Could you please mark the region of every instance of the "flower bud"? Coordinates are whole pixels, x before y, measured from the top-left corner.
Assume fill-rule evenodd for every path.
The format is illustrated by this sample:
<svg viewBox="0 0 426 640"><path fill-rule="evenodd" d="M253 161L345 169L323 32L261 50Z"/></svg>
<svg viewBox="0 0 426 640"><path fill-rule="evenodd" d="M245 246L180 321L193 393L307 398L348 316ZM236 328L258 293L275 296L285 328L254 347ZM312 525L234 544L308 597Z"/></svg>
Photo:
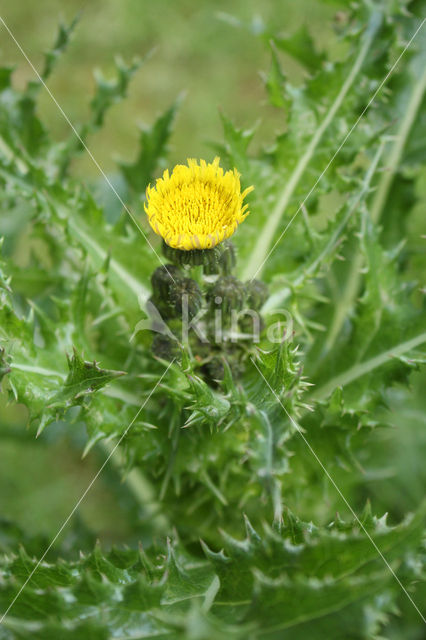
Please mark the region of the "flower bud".
<svg viewBox="0 0 426 640"><path fill-rule="evenodd" d="M202 365L201 372L210 385L214 387L218 387L225 376L225 372L224 355L213 355L209 360ZM231 372L231 375L236 378L240 377L245 372L245 366L240 360L240 355L237 348L235 351L229 351L226 355L226 362Z"/></svg>
<svg viewBox="0 0 426 640"><path fill-rule="evenodd" d="M162 319L166 322L177 316L174 306L171 301L172 289L183 280L183 275L179 268L171 264L167 264L157 268L152 275L151 280L153 295L150 299L150 303L155 306Z"/></svg>
<svg viewBox="0 0 426 640"><path fill-rule="evenodd" d="M151 296L148 301L149 312L152 322L151 329L154 331L161 331L165 322L167 322L173 315L173 311L169 304L168 304L166 300L158 300Z"/></svg>
<svg viewBox="0 0 426 640"><path fill-rule="evenodd" d="M263 319L259 313L256 313L254 317L250 312L257 311L254 309L250 309L247 313L243 313L239 315L238 320L238 326L240 330L246 337L246 339L251 339L251 341L258 342L260 335L265 329L265 323Z"/></svg>
<svg viewBox="0 0 426 640"><path fill-rule="evenodd" d="M151 283L154 297L157 301L168 299L170 294L170 289L174 282L183 278L183 275L180 269L176 266L172 264L169 264L158 267L151 276Z"/></svg>
<svg viewBox="0 0 426 640"><path fill-rule="evenodd" d="M263 282L259 280L254 279L245 283L245 287L247 299L247 304L250 309L255 310L259 310L267 300L269 296L268 286Z"/></svg>
<svg viewBox="0 0 426 640"><path fill-rule="evenodd" d="M203 263L204 267L204 273L207 275L213 275L218 274L229 275L232 271L236 263L235 250L234 245L229 241L225 241L213 250L210 250Z"/></svg>
<svg viewBox="0 0 426 640"><path fill-rule="evenodd" d="M196 281L190 278L182 278L173 285L170 290L170 302L176 314L180 316L182 315L185 305L187 305L188 316L189 320L196 316L196 315L201 308L203 300L203 295Z"/></svg>
<svg viewBox="0 0 426 640"><path fill-rule="evenodd" d="M244 286L235 276L220 276L208 292L207 297L211 309L222 308L225 316L230 316L232 311L233 310L238 311L242 309L244 304L245 294Z"/></svg>

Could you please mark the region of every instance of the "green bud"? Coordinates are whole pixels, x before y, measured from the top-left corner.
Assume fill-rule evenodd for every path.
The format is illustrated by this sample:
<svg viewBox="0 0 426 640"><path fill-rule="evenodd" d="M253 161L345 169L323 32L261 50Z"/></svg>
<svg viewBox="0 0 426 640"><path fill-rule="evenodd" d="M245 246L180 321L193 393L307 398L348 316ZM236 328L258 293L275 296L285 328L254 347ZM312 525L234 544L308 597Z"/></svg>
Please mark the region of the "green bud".
<svg viewBox="0 0 426 640"><path fill-rule="evenodd" d="M200 369L204 377L209 384L214 387L220 386L220 382L224 379L225 375L224 356L233 376L236 380L244 373L245 369L243 362L241 362L241 351L238 349L228 351L226 355L213 355L208 361L204 363Z"/></svg>
<svg viewBox="0 0 426 640"><path fill-rule="evenodd" d="M229 275L235 266L236 262L236 258L234 245L228 240L222 243L212 251L215 251L210 255L209 260L204 261L204 273L207 275L213 275L218 274Z"/></svg>
<svg viewBox="0 0 426 640"><path fill-rule="evenodd" d="M188 314L188 318L191 319L195 316L202 307L203 299L202 293L196 281L190 278L184 278L179 280L171 287L169 300L176 314L180 316L182 313L184 305L187 304Z"/></svg>
<svg viewBox="0 0 426 640"><path fill-rule="evenodd" d="M173 286L174 282L182 279L183 275L180 269L176 266L172 264L169 264L158 267L151 276L151 282L154 298L159 301L169 298L170 293L170 288Z"/></svg>
<svg viewBox="0 0 426 640"><path fill-rule="evenodd" d="M211 249L197 249L186 251L173 248L163 242L163 255L175 265L182 267L183 266L192 267L203 266L204 272L208 275L220 274L221 273L227 274L232 270L235 264L235 251L231 242L226 241Z"/></svg>
<svg viewBox="0 0 426 640"><path fill-rule="evenodd" d="M269 296L269 291L267 285L263 282L259 280L254 279L245 283L245 287L247 298L247 304L250 309L255 310L259 310L267 300Z"/></svg>
<svg viewBox="0 0 426 640"><path fill-rule="evenodd" d="M152 331L160 331L164 323L168 324L169 320L175 317L175 313L174 309L170 304L167 299L159 299L153 296L147 301L156 308L155 309L161 316L161 320L154 315L152 325Z"/></svg>
<svg viewBox="0 0 426 640"><path fill-rule="evenodd" d="M242 309L244 305L245 295L244 285L235 276L220 276L208 292L207 297L211 310L222 308L225 316L230 316L232 310L238 311Z"/></svg>
<svg viewBox="0 0 426 640"><path fill-rule="evenodd" d="M246 334L248 336L252 336L254 331L262 333L265 328L265 323L262 317L258 313L257 317L258 325L257 327L254 323L253 317L247 313L242 312L238 319L238 325L242 333ZM256 311L255 308L251 310Z"/></svg>

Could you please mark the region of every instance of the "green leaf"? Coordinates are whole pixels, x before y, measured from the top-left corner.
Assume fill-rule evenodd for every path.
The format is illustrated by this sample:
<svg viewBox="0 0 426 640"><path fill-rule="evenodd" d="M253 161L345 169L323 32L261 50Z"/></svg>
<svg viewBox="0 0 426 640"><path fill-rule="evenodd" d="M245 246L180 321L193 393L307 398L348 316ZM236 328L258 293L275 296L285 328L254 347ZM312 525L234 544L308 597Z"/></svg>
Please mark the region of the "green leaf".
<svg viewBox="0 0 426 640"><path fill-rule="evenodd" d="M226 142L225 152L229 165L237 167L239 171L243 173L244 179L249 185L250 179L248 173L249 169L248 152L248 148L253 138L255 131L255 127L248 129L242 129L236 128L230 119L220 111L220 114Z"/></svg>
<svg viewBox="0 0 426 640"><path fill-rule="evenodd" d="M5 356L5 352L4 348L0 347L0 385L3 378L3 377L9 373L10 373L10 368Z"/></svg>
<svg viewBox="0 0 426 640"><path fill-rule="evenodd" d="M96 87L95 94L90 104L92 113L92 127L96 129L102 126L107 110L112 106L126 97L130 80L136 72L141 67L141 62L137 60L133 61L130 65L126 65L120 57L116 57L115 64L116 77L110 80L106 79L100 71L95 72L95 79Z"/></svg>
<svg viewBox="0 0 426 640"><path fill-rule="evenodd" d="M52 48L45 53L45 63L43 71L41 75L44 81L48 79L59 59L66 49L78 21L77 15L72 22L68 25L62 23L59 25L58 32L55 42Z"/></svg>
<svg viewBox="0 0 426 640"><path fill-rule="evenodd" d="M282 70L275 48L271 46L271 65L266 80L265 84L271 104L278 108L287 106L287 102L284 96L286 77Z"/></svg>
<svg viewBox="0 0 426 640"><path fill-rule="evenodd" d="M277 47L289 54L302 64L308 71L313 72L319 68L324 59L323 55L319 54L316 49L314 42L306 25L303 25L291 35L286 37L275 37L274 42Z"/></svg>
<svg viewBox="0 0 426 640"><path fill-rule="evenodd" d="M167 149L167 144L171 134L174 121L183 98L179 98L173 105L160 116L150 128L142 129L140 133L139 142L139 151L134 163L120 163L120 168L129 187L139 194L143 192L149 183L153 180L157 167L163 165Z"/></svg>
<svg viewBox="0 0 426 640"><path fill-rule="evenodd" d="M38 421L38 434L49 424L54 421L59 412L64 413L70 406L82 404L88 396L94 394L107 384L123 374L122 371L101 369L96 362L85 362L75 349L73 356L69 359L67 353L72 349L72 326L70 320L70 308L62 308L57 323L42 310L34 306L26 317L19 317L13 308L13 299L11 293L5 292L0 300L0 337L2 345L2 370L10 385L10 393L17 400L27 405L30 410L30 419ZM87 412L96 414L96 401ZM44 344L44 349L38 348L41 340ZM68 375L65 371L68 358Z"/></svg>
<svg viewBox="0 0 426 640"><path fill-rule="evenodd" d="M55 394L49 404L50 407L58 407L71 406L87 395L97 391L116 378L126 374L120 371L107 370L100 368L96 362L89 362L85 361L79 355L75 348L72 357L67 356L69 371L68 375L64 382L62 389Z"/></svg>
<svg viewBox="0 0 426 640"><path fill-rule="evenodd" d="M261 537L246 520L247 536L242 541L223 534L224 550L216 554L203 545L207 561L190 555L180 545L169 543L166 550L159 547L140 552L114 549L105 554L98 544L93 552L75 561L44 562L28 583L3 624L13 637L19 637L31 626L38 637L49 637L63 628L84 638L113 637L118 633L134 637L187 638L189 633L198 638L220 638L221 633L238 639L249 633L250 638L289 638L302 633L319 639L325 628L337 638L342 625L357 637L367 637L373 620L383 622L399 594L399 586L364 533L353 523L338 520L323 529L301 522L288 511L282 532L267 529ZM403 565L410 568L410 554L419 546L425 514L424 509L395 527L388 527L383 519L370 518L368 525L369 533L398 571ZM37 561L22 550L18 556L7 554L0 561L3 578L0 588L0 607L5 609ZM411 563L411 580L417 576L417 570ZM376 596L384 589L384 596Z"/></svg>

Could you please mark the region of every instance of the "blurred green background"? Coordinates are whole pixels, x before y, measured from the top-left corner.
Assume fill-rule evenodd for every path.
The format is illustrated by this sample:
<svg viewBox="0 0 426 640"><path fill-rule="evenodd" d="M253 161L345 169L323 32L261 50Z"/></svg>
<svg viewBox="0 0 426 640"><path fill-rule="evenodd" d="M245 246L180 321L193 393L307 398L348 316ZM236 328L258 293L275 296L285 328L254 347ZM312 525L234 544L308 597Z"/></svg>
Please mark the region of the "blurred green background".
<svg viewBox="0 0 426 640"><path fill-rule="evenodd" d="M93 68L100 68L106 76L112 74L114 57L119 54L126 61L152 53L134 77L127 100L109 110L103 130L89 138L89 147L105 172L113 171L116 158L129 159L136 153L139 125L148 125L184 91L186 96L176 123L171 145L170 164L183 161L189 156L211 158L214 154L208 142L223 139L218 109L222 109L240 127L249 127L259 120L257 139L267 144L273 133L284 128L283 114L267 104L261 74L269 68L269 52L263 38L253 38L253 32L261 33L263 22L288 34L305 23L320 48L326 47L331 39L333 18L337 11L345 9L346 2L334 3L317 0L220 0L201 2L194 0L119 0L73 0L66 3L50 0L35 3L6 1L2 3L1 15L35 66L41 68L44 52L54 41L59 21L69 22L79 13L80 19L71 44L49 80L49 87L73 123L84 121L88 115L88 104L94 91ZM102 452L95 451L82 461L84 434L82 426L51 425L38 441L26 428L26 409L7 405L5 393L0 398L0 516L18 521L24 529L53 536L80 496L101 464ZM396 425L403 425L403 429L372 435L372 455L377 455L378 466L385 454L395 460L393 472L387 477L367 477L376 508L394 502L396 516L420 504L426 473L417 454L421 438L425 439L421 410L417 403L424 380L418 375L412 380L418 391L409 398L404 390L398 390L388 399ZM120 484L118 474L110 467L95 485L79 511L83 526L87 525L105 542L131 540L134 509L138 508ZM15 82L19 85L33 78L33 73L4 27L0 26L0 63L16 65ZM45 92L40 101L40 113L58 139L69 135L69 126ZM72 167L75 174L98 178L98 171L86 153L82 154ZM296 79L301 70L288 58L286 72Z"/></svg>
<svg viewBox="0 0 426 640"><path fill-rule="evenodd" d="M2 5L3 18L37 69L42 65L44 51L53 42L59 20L69 22L78 14L79 21L72 43L49 81L50 88L72 122L82 121L88 116L88 104L94 89L93 70L98 68L108 76L112 74L114 57L120 55L128 63L135 57L149 57L133 79L127 100L110 111L103 131L91 137L90 147L104 170L114 168L114 156L129 158L137 149L137 124L149 124L184 91L186 98L177 121L172 141L171 162L185 161L187 157L213 155L205 144L222 136L218 108L222 110L240 126L247 127L260 120L258 138L264 139L277 128L282 128L282 115L267 103L260 73L268 69L269 59L267 48L260 38L253 38L252 33L260 33L263 23L274 25L274 29L289 33L306 23L320 48L327 46L332 32L332 19L337 10L327 2L308 0L302 2L267 0L220 0L201 2L194 0L158 0L154 2L145 0L75 0L65 3L49 0L34 3L5 1ZM7 32L2 27L0 51L2 60L17 65L16 82L23 83L32 78L33 73ZM69 127L46 92L41 98L41 108L58 138L69 133ZM78 171L96 175L96 169L86 154L80 159ZM290 75L299 72L296 64L288 57L286 70Z"/></svg>

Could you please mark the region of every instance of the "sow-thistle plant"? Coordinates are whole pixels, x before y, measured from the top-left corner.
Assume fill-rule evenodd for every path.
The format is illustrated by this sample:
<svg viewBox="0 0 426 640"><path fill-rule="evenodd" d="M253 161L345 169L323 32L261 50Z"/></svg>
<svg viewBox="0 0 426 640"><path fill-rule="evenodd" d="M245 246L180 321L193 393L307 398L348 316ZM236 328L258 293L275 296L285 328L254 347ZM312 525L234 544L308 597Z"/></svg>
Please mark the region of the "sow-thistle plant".
<svg viewBox="0 0 426 640"><path fill-rule="evenodd" d="M150 300L152 312L158 312L151 328L157 333L153 340L153 353L169 361L178 357L179 343L189 349L196 369L210 385L217 383L225 377L225 365L238 376L249 353L249 345L259 341L263 322L259 312L267 297L267 286L260 281L254 279L243 284L232 272L235 265L235 249L228 239L248 214L248 205L242 202L253 189L252 185L241 192L240 177L236 169L224 173L217 156L211 164L201 161L188 160L188 166L176 165L170 177L168 169L156 182L155 188L147 187L145 208L151 228L163 238L163 254L171 263L157 267L151 278L153 294Z"/></svg>
<svg viewBox="0 0 426 640"><path fill-rule="evenodd" d="M47 445L65 430L70 436L69 448L81 446L81 429L85 432L84 456L93 449L120 473L122 505L138 504L128 512L133 537L125 547L92 546L76 524L71 544L58 544L43 557L49 541L12 523L2 523L0 533L0 616L0 638L82 638L256 639L422 637L424 582L423 430L410 431L423 406L406 384L424 359L424 254L421 250L421 200L424 196L424 95L426 86L424 34L421 30L355 128L351 129L420 23L424 9L420 3L364 2L339 13L340 60L318 51L306 28L285 37L274 25L257 25L256 32L270 48L271 66L264 78L269 101L282 117L283 127L272 142L258 139L255 152L249 145L256 131L239 129L223 114L224 142L213 145L219 157L172 166L166 155L179 100L141 134L137 159L120 163L121 185L111 199L103 180L82 182L71 174L72 161L104 121L108 107L124 97L137 66L117 62L117 78L108 80L98 74L89 119L66 139L54 142L37 109L43 84L33 79L23 91L15 88L11 68L0 72L0 233L5 236L0 262L0 379L11 402L27 406L30 438L38 436L35 446ZM56 43L47 57L42 80L47 80L72 31L62 26ZM293 57L305 72L297 87L286 76L282 54ZM0 437L11 436L1 421Z"/></svg>

